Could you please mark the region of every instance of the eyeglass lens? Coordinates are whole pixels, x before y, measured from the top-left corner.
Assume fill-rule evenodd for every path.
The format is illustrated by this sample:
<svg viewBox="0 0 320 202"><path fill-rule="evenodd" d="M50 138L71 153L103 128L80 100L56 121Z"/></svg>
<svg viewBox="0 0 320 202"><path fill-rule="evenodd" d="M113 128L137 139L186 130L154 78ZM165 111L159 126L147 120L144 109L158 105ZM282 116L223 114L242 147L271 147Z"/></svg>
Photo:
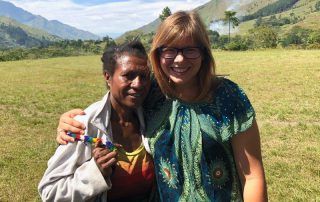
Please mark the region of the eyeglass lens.
<svg viewBox="0 0 320 202"><path fill-rule="evenodd" d="M169 47L171 48L162 48L161 51L161 57L162 57L166 59L173 59L177 56L180 51L184 57L188 59L195 59L199 57L201 53L200 54L200 49L197 47L191 47L179 49L177 48L173 48Z"/></svg>

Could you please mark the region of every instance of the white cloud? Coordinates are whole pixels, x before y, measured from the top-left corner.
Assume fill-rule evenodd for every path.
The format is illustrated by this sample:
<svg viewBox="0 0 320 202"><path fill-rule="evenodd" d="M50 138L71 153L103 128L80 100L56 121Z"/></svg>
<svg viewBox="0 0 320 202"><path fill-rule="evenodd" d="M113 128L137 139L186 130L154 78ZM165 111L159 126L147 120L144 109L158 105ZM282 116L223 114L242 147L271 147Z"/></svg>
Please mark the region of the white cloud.
<svg viewBox="0 0 320 202"><path fill-rule="evenodd" d="M210 0L171 0L154 1L132 0L117 2L112 2L89 6L74 3L70 0L6 0L16 5L16 6L24 9L34 14L40 15L50 20L59 20L59 21L72 26L98 34L107 33L122 33L126 31L132 30L151 22L157 18L165 6L168 6L172 12L179 10L189 10L204 4Z"/></svg>

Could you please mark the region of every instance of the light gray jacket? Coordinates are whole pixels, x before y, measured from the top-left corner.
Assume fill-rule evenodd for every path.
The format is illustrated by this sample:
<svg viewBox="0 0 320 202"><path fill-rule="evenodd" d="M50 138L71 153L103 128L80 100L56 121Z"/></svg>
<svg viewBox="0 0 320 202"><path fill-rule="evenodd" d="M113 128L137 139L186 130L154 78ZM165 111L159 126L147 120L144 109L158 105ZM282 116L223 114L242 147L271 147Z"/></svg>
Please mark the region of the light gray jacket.
<svg viewBox="0 0 320 202"><path fill-rule="evenodd" d="M89 144L85 145L83 142L77 142L64 145L60 145L57 149L55 153L48 162L48 167L38 187L39 192L43 201L107 201L107 191L112 187L110 179L105 179L101 173L92 156L92 146ZM86 125L85 135L102 138L113 141L110 121L111 113L111 105L109 93L107 93L102 100L90 105L85 111L87 115L81 116L77 116L76 119ZM142 108L138 108L137 112L140 123L141 132L144 146L149 154L150 151L147 140L144 136L145 125L143 117Z"/></svg>

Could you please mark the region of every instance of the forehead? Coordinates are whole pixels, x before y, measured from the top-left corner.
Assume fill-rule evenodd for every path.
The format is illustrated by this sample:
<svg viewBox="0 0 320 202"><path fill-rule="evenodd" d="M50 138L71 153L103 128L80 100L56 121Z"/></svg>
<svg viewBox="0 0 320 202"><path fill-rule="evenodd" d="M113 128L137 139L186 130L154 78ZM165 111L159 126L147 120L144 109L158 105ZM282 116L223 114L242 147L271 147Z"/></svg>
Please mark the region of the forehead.
<svg viewBox="0 0 320 202"><path fill-rule="evenodd" d="M148 71L149 69L148 63L147 59L141 58L136 56L128 55L122 55L115 61L117 61L116 70L127 71Z"/></svg>
<svg viewBox="0 0 320 202"><path fill-rule="evenodd" d="M190 37L186 37L184 38L178 38L174 40L167 44L163 44L166 46L171 47L181 48L186 47L193 47L197 46L197 43Z"/></svg>

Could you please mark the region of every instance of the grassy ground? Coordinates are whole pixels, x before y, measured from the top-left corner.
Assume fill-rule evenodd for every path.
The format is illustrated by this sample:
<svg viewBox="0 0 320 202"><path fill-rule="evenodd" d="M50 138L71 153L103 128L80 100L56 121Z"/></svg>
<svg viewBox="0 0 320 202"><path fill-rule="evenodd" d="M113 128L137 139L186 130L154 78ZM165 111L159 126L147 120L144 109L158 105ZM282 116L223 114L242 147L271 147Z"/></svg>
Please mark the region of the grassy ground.
<svg viewBox="0 0 320 202"><path fill-rule="evenodd" d="M244 88L256 110L258 122L260 126L263 155L268 185L269 197L270 201L320 201L320 105L320 51L290 50L268 50L252 52L214 52L217 64L217 73L222 74L230 74L229 78L237 82ZM102 97L105 91L105 87L101 73L100 61L98 56L64 58L10 62L0 63L0 143L0 201L39 201L37 190L37 185L46 167L46 163L57 146L55 142L55 130L59 116L63 112L69 109L78 107L82 108Z"/></svg>

